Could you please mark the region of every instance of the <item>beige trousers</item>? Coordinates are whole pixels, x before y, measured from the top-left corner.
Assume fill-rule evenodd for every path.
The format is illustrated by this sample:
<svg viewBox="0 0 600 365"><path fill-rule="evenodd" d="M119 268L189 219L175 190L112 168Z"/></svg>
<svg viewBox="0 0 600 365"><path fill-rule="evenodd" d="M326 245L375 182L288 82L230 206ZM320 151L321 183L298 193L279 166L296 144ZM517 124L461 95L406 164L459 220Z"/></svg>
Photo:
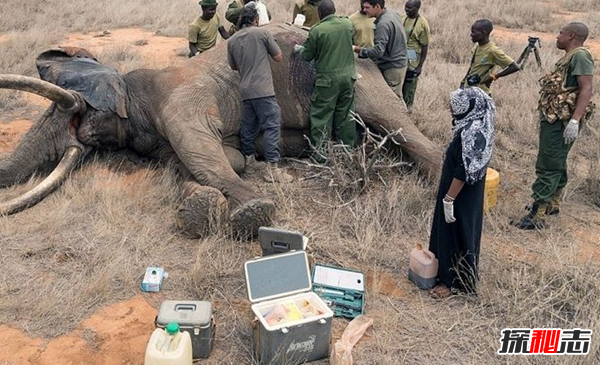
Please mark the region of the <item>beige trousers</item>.
<svg viewBox="0 0 600 365"><path fill-rule="evenodd" d="M405 75L406 75L407 67L401 68L392 68L384 70L383 73L384 78L389 86L392 88L393 92L397 95L399 99L403 100L403 96L402 91L404 83Z"/></svg>

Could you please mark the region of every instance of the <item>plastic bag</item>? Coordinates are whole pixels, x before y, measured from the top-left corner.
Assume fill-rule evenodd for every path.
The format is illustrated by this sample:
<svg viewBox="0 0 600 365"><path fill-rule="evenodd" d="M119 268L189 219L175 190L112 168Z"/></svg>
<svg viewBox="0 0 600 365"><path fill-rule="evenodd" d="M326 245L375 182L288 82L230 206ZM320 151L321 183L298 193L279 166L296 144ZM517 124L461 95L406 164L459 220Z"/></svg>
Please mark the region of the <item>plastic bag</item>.
<svg viewBox="0 0 600 365"><path fill-rule="evenodd" d="M336 341L332 349L329 360L331 365L353 365L352 350L356 344L363 336L367 329L372 326L373 322L372 318L362 315L360 315L350 322L344 331L340 339Z"/></svg>

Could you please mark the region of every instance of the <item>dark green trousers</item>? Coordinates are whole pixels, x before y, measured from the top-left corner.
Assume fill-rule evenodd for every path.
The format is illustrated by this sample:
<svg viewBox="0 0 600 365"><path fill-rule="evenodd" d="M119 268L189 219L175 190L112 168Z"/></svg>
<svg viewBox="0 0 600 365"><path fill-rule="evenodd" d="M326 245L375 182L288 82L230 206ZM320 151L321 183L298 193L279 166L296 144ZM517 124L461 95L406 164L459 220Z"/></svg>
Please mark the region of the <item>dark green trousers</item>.
<svg viewBox="0 0 600 365"><path fill-rule="evenodd" d="M311 123L310 139L312 144L318 149L322 148L330 138L335 137L340 142L351 147L355 147L357 136L356 127L354 122L350 116L350 110L354 111L354 89L355 77L350 75L345 75L328 75L327 76L317 75L317 79L315 83L315 89L311 99L310 119Z"/></svg>
<svg viewBox="0 0 600 365"><path fill-rule="evenodd" d="M567 174L567 156L573 144L565 144L563 135L566 124L559 120L551 124L541 119L539 145L539 149L536 164L536 179L532 186L532 197L535 202L539 204L545 204L550 202L553 196L556 191L565 187L568 179Z"/></svg>
<svg viewBox="0 0 600 365"><path fill-rule="evenodd" d="M417 77L410 79L406 79L404 80L403 89L403 98L406 104L407 108L411 108L414 102L414 100L417 88L418 81L418 77Z"/></svg>

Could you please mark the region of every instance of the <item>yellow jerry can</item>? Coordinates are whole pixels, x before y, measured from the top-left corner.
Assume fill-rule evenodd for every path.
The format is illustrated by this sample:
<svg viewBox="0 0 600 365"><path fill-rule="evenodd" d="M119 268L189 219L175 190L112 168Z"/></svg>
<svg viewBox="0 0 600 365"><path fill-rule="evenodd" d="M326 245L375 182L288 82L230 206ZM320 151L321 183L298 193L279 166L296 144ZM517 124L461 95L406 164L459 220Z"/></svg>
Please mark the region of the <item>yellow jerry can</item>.
<svg viewBox="0 0 600 365"><path fill-rule="evenodd" d="M484 203L484 212L488 212L490 208L496 205L497 201L499 181L499 172L491 168L488 168L486 178L485 184Z"/></svg>

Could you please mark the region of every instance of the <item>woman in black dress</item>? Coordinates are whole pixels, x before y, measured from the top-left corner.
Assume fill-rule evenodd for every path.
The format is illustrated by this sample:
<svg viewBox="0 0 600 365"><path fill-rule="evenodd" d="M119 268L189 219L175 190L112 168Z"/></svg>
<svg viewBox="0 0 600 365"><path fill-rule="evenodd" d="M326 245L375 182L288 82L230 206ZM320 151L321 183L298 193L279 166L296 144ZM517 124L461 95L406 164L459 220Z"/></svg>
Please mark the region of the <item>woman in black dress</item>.
<svg viewBox="0 0 600 365"><path fill-rule="evenodd" d="M492 154L495 133L494 129L495 107L493 100L478 87L452 91L450 101L453 120L452 124L453 138L446 151L431 233L429 250L435 254L439 261L438 274L438 285L430 292L434 298L444 298L458 292L475 293L482 227L485 178L488 164Z"/></svg>

